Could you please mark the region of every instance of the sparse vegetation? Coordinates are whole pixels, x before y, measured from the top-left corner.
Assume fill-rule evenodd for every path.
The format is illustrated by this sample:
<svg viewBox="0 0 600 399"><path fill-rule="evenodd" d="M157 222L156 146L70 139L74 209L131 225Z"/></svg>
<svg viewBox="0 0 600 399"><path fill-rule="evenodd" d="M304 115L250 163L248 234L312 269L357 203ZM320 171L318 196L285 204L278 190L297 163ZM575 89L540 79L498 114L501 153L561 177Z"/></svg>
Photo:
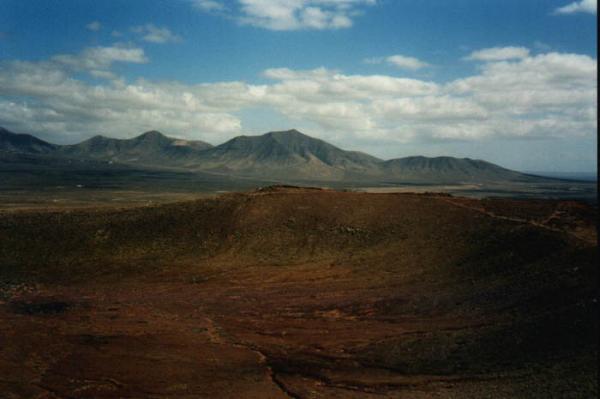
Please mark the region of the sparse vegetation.
<svg viewBox="0 0 600 399"><path fill-rule="evenodd" d="M48 394L58 397L140 397L151 392L153 397L398 397L512 398L517 397L593 397L597 392L597 253L594 208L576 202L480 200L434 195L353 193L289 187L267 187L254 192L143 208L4 212L0 215L1 317L5 322L0 337L6 348L0 356L1 390L19 398Z"/></svg>

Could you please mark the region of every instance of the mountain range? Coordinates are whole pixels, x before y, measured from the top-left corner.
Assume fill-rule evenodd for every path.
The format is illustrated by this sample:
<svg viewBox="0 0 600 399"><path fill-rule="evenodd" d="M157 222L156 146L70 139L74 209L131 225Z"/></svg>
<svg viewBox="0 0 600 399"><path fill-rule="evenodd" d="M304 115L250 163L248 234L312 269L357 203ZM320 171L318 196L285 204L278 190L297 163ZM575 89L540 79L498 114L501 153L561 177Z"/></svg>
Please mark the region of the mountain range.
<svg viewBox="0 0 600 399"><path fill-rule="evenodd" d="M168 137L157 131L150 131L130 139L118 139L101 136L96 136L77 144L69 145L52 144L27 134L17 134L0 127L0 157L16 153L55 159L90 160L141 166L148 168L174 168L189 171L203 172L243 177L276 179L293 182L304 181L418 183L470 183L500 181L513 182L538 180L542 178L513 171L485 161L466 158L442 157L431 158L419 156L385 160L360 152L343 150L322 140L308 136L296 130L271 132L258 136L239 136L217 146L201 141L182 140Z"/></svg>
<svg viewBox="0 0 600 399"><path fill-rule="evenodd" d="M117 139L100 136L95 136L78 144L61 146L57 147L56 153L65 156L73 158L86 158L124 163L133 163L151 166L184 166L189 162L193 162L201 152L213 146L201 141L192 141L170 138L157 131L150 131L131 139Z"/></svg>

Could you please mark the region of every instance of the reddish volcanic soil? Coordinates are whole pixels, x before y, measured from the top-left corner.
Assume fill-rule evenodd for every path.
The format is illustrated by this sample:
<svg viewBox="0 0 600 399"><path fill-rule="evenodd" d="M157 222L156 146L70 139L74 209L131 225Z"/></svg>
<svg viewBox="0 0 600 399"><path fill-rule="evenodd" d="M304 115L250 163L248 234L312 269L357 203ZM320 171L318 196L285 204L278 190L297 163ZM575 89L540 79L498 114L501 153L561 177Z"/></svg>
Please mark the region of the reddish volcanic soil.
<svg viewBox="0 0 600 399"><path fill-rule="evenodd" d="M597 252L594 208L574 202L491 200L474 200L441 195L369 194L275 187L251 193L146 208L3 212L0 221L0 398L507 398L594 397L597 393Z"/></svg>

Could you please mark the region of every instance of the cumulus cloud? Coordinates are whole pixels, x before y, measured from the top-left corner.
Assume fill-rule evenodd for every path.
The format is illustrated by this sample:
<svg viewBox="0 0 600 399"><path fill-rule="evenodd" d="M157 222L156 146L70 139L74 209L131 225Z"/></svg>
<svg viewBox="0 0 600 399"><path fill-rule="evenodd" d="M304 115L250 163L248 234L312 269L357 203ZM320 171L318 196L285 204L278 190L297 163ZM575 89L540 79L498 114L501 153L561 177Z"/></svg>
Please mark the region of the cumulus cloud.
<svg viewBox="0 0 600 399"><path fill-rule="evenodd" d="M423 140L481 140L500 137L529 139L560 137L595 137L597 129L596 114L597 61L589 56L554 52L544 54L494 58L486 60L475 74L443 84L420 79L401 78L384 75L359 75L323 68L300 70L285 68L266 69L263 73L266 83L259 84L237 81L195 84L139 80L132 82L113 76L112 64L116 62L148 62L142 49L116 47L90 48L74 55L59 55L44 61L7 61L0 63L0 124L19 131L35 133L53 133L60 137L71 135L72 141L100 133L118 137L127 137L145 130L157 129L183 137L199 137L217 143L243 132L243 111L259 108L268 109L285 116L293 126L310 124L324 138L351 137L362 142L407 142ZM79 79L75 72L82 70L108 80L92 83Z"/></svg>
<svg viewBox="0 0 600 399"><path fill-rule="evenodd" d="M184 136L191 132L201 132L207 138L240 131L241 123L238 118L222 110L227 106L217 108L201 101L201 88L154 84L143 80L131 83L119 81L107 84L89 85L52 66L20 62L2 66L0 70L0 96L24 96L22 101L7 99L0 100L0 120L11 126L17 126L19 131L41 132L65 139L77 140L100 133L116 137L130 136L146 130L155 129L177 133ZM15 79L9 80L9 74Z"/></svg>
<svg viewBox="0 0 600 399"><path fill-rule="evenodd" d="M384 57L368 58L363 61L369 64L380 64L384 62L401 69L417 70L425 67L429 66L429 64L416 58L402 55L391 55L393 56Z"/></svg>
<svg viewBox="0 0 600 399"><path fill-rule="evenodd" d="M136 26L131 29L133 32L139 34L143 40L147 42L163 44L164 43L170 43L179 42L182 40L181 37L175 34L165 27L158 27L152 24L144 24L146 25Z"/></svg>
<svg viewBox="0 0 600 399"><path fill-rule="evenodd" d="M584 55L550 53L511 61L502 60L486 63L478 74L442 85L415 79L404 79L374 75L345 75L337 71L330 71L322 68L310 71L297 71L286 69L266 70L265 76L279 81L267 87L264 100L270 102L273 108L293 119L312 122L330 134L353 134L356 138L398 141L431 140L479 140L489 138L543 138L581 136L593 137L596 130L596 60Z"/></svg>
<svg viewBox="0 0 600 399"><path fill-rule="evenodd" d="M593 135L597 127L595 117L596 98L597 76L597 61L588 56L553 52L525 58L512 62L493 62L484 65L481 74L452 82L447 86L448 90L456 95L466 96L490 111L493 116L487 122L491 133L503 136L530 137L567 137L573 135ZM581 110L586 110L585 114L581 115Z"/></svg>
<svg viewBox="0 0 600 399"><path fill-rule="evenodd" d="M554 10L554 14L567 14L584 13L597 14L597 0L581 0L579 1L573 2L566 5L558 8Z"/></svg>
<svg viewBox="0 0 600 399"><path fill-rule="evenodd" d="M440 90L438 85L434 83L415 79L393 77L382 75L346 75L336 71L322 68L306 71L298 71L285 68L277 68L264 71L265 76L278 82L269 87L271 92L279 92L283 91L296 97L306 94L311 94L311 99L321 102L326 102L330 100L332 95L359 100L368 100L376 96L417 96L436 93Z"/></svg>
<svg viewBox="0 0 600 399"><path fill-rule="evenodd" d="M519 47L509 46L507 47L498 47L488 48L472 52L470 55L465 58L466 60L487 61L498 61L519 59L523 59L529 57L530 50L524 47Z"/></svg>
<svg viewBox="0 0 600 399"><path fill-rule="evenodd" d="M175 83L153 83L142 79L130 83L116 76L110 68L115 62L141 63L148 61L141 48L96 47L86 49L78 54L61 54L41 62L34 62L13 60L0 63L0 123L18 130L56 135L61 140L79 140L101 132L116 137L123 137L151 129L159 129L168 132L176 132L183 136L192 132L202 132L206 138L219 137L241 131L240 119L226 111L232 107L239 108L239 102L235 97L243 98L246 105L251 92L242 84L232 86L228 92L219 85L204 85L188 86ZM82 71L107 80L96 84L91 84L75 76ZM221 97L214 96L213 91L221 92Z"/></svg>
<svg viewBox="0 0 600 399"><path fill-rule="evenodd" d="M382 75L347 75L323 68L307 71L296 71L284 68L266 70L263 75L276 81L265 88L265 93L261 101L294 120L311 122L333 133L348 132L364 137L379 133L377 117L373 106L376 99L389 99L407 97L413 98L428 95L433 95L439 91L439 87L436 83L404 78L398 78Z"/></svg>
<svg viewBox="0 0 600 399"><path fill-rule="evenodd" d="M86 25L86 29L96 32L100 30L102 27L101 23L98 21L92 21Z"/></svg>
<svg viewBox="0 0 600 399"><path fill-rule="evenodd" d="M365 7L376 4L376 0L236 0L228 8L222 1L212 0L191 0L193 7L206 12L213 12L217 11L244 24L272 30L299 30L304 29L311 30L338 29L351 27L353 23L353 18L361 14Z"/></svg>

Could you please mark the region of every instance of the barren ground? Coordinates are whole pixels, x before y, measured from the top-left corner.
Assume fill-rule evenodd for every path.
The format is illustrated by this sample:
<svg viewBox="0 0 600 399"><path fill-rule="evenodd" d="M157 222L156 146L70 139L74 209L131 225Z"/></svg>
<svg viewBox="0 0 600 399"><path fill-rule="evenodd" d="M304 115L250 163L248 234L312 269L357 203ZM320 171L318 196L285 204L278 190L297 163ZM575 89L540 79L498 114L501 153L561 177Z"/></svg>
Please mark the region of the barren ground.
<svg viewBox="0 0 600 399"><path fill-rule="evenodd" d="M596 209L576 202L552 201L480 200L437 195L348 193L323 190L272 188L260 191L143 208L111 209L7 210L0 213L0 398L577 398L597 396L597 260Z"/></svg>

